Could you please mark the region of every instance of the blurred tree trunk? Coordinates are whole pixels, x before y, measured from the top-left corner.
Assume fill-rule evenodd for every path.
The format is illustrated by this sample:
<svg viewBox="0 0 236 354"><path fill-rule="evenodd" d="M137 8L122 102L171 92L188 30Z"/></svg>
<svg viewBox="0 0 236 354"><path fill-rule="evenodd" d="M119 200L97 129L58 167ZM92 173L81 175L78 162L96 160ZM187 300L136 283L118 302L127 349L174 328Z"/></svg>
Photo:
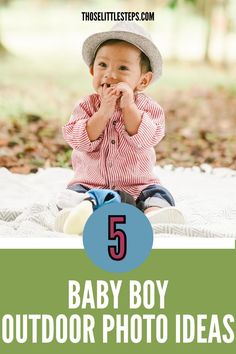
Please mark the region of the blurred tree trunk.
<svg viewBox="0 0 236 354"><path fill-rule="evenodd" d="M1 22L2 24L1 17L1 8L4 6L8 5L10 1L11 0L0 0L0 55L3 55L8 53L7 49L6 48L2 42L2 33Z"/></svg>
<svg viewBox="0 0 236 354"><path fill-rule="evenodd" d="M5 47L2 42L1 35L1 27L0 29L0 55L2 55L6 53L7 53L7 49Z"/></svg>
<svg viewBox="0 0 236 354"><path fill-rule="evenodd" d="M173 32L172 50L171 59L175 61L178 60L178 37L180 25L182 22L183 17L183 13L185 6L185 0L175 0L175 2L173 2L175 10L175 19L172 34ZM177 41L176 39L177 36Z"/></svg>
<svg viewBox="0 0 236 354"><path fill-rule="evenodd" d="M227 37L229 33L230 26L229 25L229 17L227 9L229 2L228 0L218 0L217 12L215 14L215 21L220 24L220 36L219 41L221 46L220 51L221 51L220 56L220 61L222 65L226 67L227 65Z"/></svg>
<svg viewBox="0 0 236 354"><path fill-rule="evenodd" d="M203 14L205 18L207 25L206 39L204 56L204 60L206 63L210 62L210 57L209 55L211 42L212 30L212 17L214 5L215 1L213 0L203 1L201 0L203 9Z"/></svg>
<svg viewBox="0 0 236 354"><path fill-rule="evenodd" d="M209 63L211 60L210 55L210 51L211 45L214 35L214 29L218 29L216 30L221 33L222 42L226 37L228 29L228 24L227 26L228 21L227 10L228 0L196 0L196 6L201 15L205 18L207 25L206 40L205 44L204 61ZM221 61L223 65L225 61L225 48L222 43L221 56ZM220 23L220 28L218 27Z"/></svg>

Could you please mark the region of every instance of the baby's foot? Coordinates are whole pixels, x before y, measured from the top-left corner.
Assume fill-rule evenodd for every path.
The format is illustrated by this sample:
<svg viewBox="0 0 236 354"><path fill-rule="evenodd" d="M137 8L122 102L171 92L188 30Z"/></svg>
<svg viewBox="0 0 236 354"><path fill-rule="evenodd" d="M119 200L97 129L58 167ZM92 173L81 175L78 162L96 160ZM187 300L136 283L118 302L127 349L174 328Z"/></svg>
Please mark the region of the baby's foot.
<svg viewBox="0 0 236 354"><path fill-rule="evenodd" d="M181 211L175 207L166 207L152 211L149 212L145 214L146 216L149 220L151 224L169 223L178 224L185 224L185 219Z"/></svg>
<svg viewBox="0 0 236 354"><path fill-rule="evenodd" d="M82 234L85 225L89 217L93 212L93 211L102 206L107 204L121 201L120 195L116 192L111 190L101 189L93 189L85 193L79 193L69 190L63 191L58 199L57 204L59 208L66 207L65 211L61 210L58 214L56 218L54 227L55 231L63 232L69 234Z"/></svg>
<svg viewBox="0 0 236 354"><path fill-rule="evenodd" d="M93 212L93 201L89 199L86 199L79 203L76 207L72 208L67 208L60 211L57 216L55 220L54 229L55 231L62 232L68 234L74 234L81 235L83 232L84 227L89 217Z"/></svg>

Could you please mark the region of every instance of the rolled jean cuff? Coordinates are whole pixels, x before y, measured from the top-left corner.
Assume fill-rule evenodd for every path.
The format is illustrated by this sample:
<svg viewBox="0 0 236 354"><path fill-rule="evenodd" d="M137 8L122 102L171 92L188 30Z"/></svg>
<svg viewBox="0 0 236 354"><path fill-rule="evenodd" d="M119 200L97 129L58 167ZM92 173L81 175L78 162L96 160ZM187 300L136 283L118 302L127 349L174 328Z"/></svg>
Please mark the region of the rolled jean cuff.
<svg viewBox="0 0 236 354"><path fill-rule="evenodd" d="M147 198L144 202L144 204L143 206L144 210L151 207L160 207L160 208L172 206L171 205L167 200L155 196Z"/></svg>

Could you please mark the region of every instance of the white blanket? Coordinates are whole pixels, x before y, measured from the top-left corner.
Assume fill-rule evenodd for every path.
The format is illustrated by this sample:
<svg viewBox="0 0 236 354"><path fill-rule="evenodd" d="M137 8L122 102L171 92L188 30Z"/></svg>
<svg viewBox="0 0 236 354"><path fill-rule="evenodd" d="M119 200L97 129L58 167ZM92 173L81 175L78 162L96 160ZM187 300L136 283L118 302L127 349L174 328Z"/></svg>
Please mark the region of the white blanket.
<svg viewBox="0 0 236 354"><path fill-rule="evenodd" d="M156 167L156 172L162 183L175 197L176 205L186 216L187 223L183 225L166 224L154 226L155 236L168 237L178 236L201 237L229 237L236 238L236 172L228 169L213 169L205 164L201 169L196 167L191 168L179 168L173 169L171 165L164 168ZM63 189L74 174L70 169L52 168L41 170L36 174L23 175L13 174L4 168L0 168L0 185L1 191L0 214L0 236L7 237L65 237L66 235L53 231L53 224L57 211L55 200L57 193Z"/></svg>

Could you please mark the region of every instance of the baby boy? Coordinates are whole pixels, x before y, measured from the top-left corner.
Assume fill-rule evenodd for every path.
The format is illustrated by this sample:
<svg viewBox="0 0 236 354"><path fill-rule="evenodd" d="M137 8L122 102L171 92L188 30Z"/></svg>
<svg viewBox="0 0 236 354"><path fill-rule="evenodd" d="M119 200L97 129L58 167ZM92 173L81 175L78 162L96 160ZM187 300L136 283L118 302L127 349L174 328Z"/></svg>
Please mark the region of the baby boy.
<svg viewBox="0 0 236 354"><path fill-rule="evenodd" d="M67 224L66 231L75 230L74 223L80 218L81 210L77 206L88 191L99 189L126 192L134 198L136 206L144 212L152 223L183 223L184 219L180 211L174 207L175 203L171 193L163 187L154 172L156 160L154 148L164 136L165 122L163 110L155 101L143 94L143 91L161 75L162 65L162 58L157 48L146 31L135 23L131 22L122 22L116 24L111 31L96 33L85 40L82 52L84 60L88 66L93 79L94 94L82 99L76 106L69 121L63 128L63 134L66 141L72 148L72 164L75 174L59 206L64 207L66 199L76 210L67 210L67 214L63 214Z"/></svg>

